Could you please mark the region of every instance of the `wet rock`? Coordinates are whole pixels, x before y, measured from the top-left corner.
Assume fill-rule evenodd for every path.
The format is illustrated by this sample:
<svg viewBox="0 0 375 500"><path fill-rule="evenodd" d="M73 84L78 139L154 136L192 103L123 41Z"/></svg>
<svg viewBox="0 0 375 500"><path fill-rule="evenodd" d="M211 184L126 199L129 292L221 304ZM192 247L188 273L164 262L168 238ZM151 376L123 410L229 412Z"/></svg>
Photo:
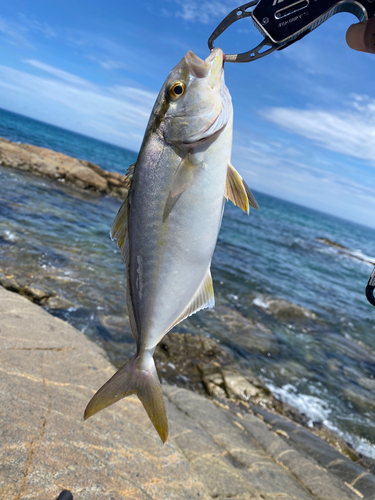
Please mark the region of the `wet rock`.
<svg viewBox="0 0 375 500"><path fill-rule="evenodd" d="M283 379L287 382L295 380L299 380L304 377L308 378L312 376L311 372L303 365L293 360L282 360L277 363L273 363L268 369L275 374L279 379Z"/></svg>
<svg viewBox="0 0 375 500"><path fill-rule="evenodd" d="M216 366L207 366L199 365L201 377L202 382L204 386L208 395L215 398L220 398L224 399L228 397L228 393L222 371Z"/></svg>
<svg viewBox="0 0 375 500"><path fill-rule="evenodd" d="M216 390L220 393L222 392L215 387L223 388L224 384L220 373L220 369L232 363L232 358L228 352L217 344L215 340L202 336L195 336L188 333L182 334L175 332L171 332L164 337L157 347L154 356L160 376L166 381L171 384L197 391L204 394L209 386L211 389L207 392L212 395Z"/></svg>
<svg viewBox="0 0 375 500"><path fill-rule="evenodd" d="M348 248L344 246L339 243L329 239L330 238L317 238L317 241L321 241L320 242L325 244L331 246L341 249L345 250L349 250Z"/></svg>
<svg viewBox="0 0 375 500"><path fill-rule="evenodd" d="M362 412L362 413L368 411L368 410L375 411L375 396L369 393L364 391L359 387L355 388L345 388L342 393L344 398L348 400Z"/></svg>
<svg viewBox="0 0 375 500"><path fill-rule="evenodd" d="M220 336L222 343L232 344L248 352L277 355L279 351L278 341L275 335L264 325L244 316L238 312L225 306L217 306L211 311L205 312L211 316L210 322L215 330L215 336Z"/></svg>
<svg viewBox="0 0 375 500"><path fill-rule="evenodd" d="M261 380L254 376L250 369L240 369L231 354L221 345L214 340L203 336L197 336L187 333L170 332L161 342L156 349L155 358L159 374L162 379L170 384L189 389L220 400L226 399L239 402L251 402L255 404L260 404L268 408L280 408L283 404L275 399Z"/></svg>
<svg viewBox="0 0 375 500"><path fill-rule="evenodd" d="M361 377L357 379L358 384L367 389L375 392L375 379L371 378Z"/></svg>
<svg viewBox="0 0 375 500"><path fill-rule="evenodd" d="M239 373L228 370L224 370L222 371L226 391L230 397L244 401L248 402L258 396L262 391L262 387L257 387L250 382L246 377Z"/></svg>
<svg viewBox="0 0 375 500"><path fill-rule="evenodd" d="M81 189L89 190L104 194L109 194L118 197L124 197L129 186L127 178L123 175L106 171L89 161L79 160L51 150L26 144L18 144L0 137L0 164L6 167L10 167L29 172L33 174L46 177L63 182Z"/></svg>
<svg viewBox="0 0 375 500"><path fill-rule="evenodd" d="M49 297L45 305L49 308L47 309L56 310L65 310L76 307L78 306L64 297L55 295L56 296Z"/></svg>
<svg viewBox="0 0 375 500"><path fill-rule="evenodd" d="M316 318L316 314L309 310L299 305L295 304L283 299L275 298L271 296L264 295L257 297L253 300L253 304L263 309L266 313L271 315L276 318L290 321L307 318L312 319Z"/></svg>
<svg viewBox="0 0 375 500"><path fill-rule="evenodd" d="M22 287L21 291L22 293L21 294L31 298L32 301L38 304L43 305L44 305L51 296L53 294L47 290L43 287L39 285L27 285Z"/></svg>
<svg viewBox="0 0 375 500"><path fill-rule="evenodd" d="M114 332L111 334L115 336L119 335L123 335L124 330L130 326L129 322L129 318L127 316L111 315L100 315L99 320L102 326L106 328L108 332Z"/></svg>
<svg viewBox="0 0 375 500"><path fill-rule="evenodd" d="M333 352L337 354L343 355L355 360L366 363L372 366L375 364L375 354L368 346L361 342L344 336L333 332L331 332L327 335L326 340L327 345L330 345Z"/></svg>
<svg viewBox="0 0 375 500"><path fill-rule="evenodd" d="M18 293L20 289L20 287L16 280L14 276L9 274L5 274L4 272L0 271L0 285L9 290Z"/></svg>
<svg viewBox="0 0 375 500"><path fill-rule="evenodd" d="M24 296L33 302L39 305L43 305L47 302L49 298L53 296L53 292L50 291L42 285L30 283L26 277L17 277L11 273L7 273L1 269L0 274L0 285L9 290L20 294Z"/></svg>
<svg viewBox="0 0 375 500"><path fill-rule="evenodd" d="M317 238L318 241L327 245L330 246L337 248L339 253L344 254L350 257L360 261L369 263L373 265L375 265L375 259L370 258L363 254L359 253L337 242L333 241L328 238Z"/></svg>

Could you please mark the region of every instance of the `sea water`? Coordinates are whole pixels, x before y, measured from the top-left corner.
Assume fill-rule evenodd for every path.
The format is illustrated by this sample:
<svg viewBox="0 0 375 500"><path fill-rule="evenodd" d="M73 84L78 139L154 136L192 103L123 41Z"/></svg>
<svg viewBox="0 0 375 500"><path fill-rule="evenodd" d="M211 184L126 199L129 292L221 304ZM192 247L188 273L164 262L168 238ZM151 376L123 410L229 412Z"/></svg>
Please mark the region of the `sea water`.
<svg viewBox="0 0 375 500"><path fill-rule="evenodd" d="M375 231L371 229L260 193L254 193L261 208L248 216L228 202L213 260L212 269L218 316L221 310L234 312L244 322L248 321L266 330L268 344L252 349L245 328L239 332L210 312L203 311L178 324L177 331L208 335L216 339L232 351L239 364L249 367L264 380L276 397L293 405L308 416L311 425L318 421L335 431L362 453L375 459L375 309L367 303L364 292L375 258ZM125 266L115 243L110 241L109 230L121 202L117 199L73 189L56 182L0 166L0 272L13 275L19 283L40 288L58 296L61 302L51 312L66 320L104 347L115 364L120 366L134 349L125 302ZM106 169L123 173L136 158L136 153L6 111L0 111L0 135L16 142L24 142L53 149L75 157L91 161ZM320 238L327 238L342 245L345 249L325 244Z"/></svg>

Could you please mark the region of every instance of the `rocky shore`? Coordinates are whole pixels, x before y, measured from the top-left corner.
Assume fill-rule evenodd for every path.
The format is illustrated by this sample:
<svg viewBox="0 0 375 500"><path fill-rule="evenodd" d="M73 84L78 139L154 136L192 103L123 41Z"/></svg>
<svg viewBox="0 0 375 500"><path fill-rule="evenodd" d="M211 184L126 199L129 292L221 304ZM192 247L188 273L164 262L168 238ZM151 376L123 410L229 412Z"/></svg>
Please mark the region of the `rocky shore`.
<svg viewBox="0 0 375 500"><path fill-rule="evenodd" d="M289 500L369 500L375 498L375 477L366 469L349 459L302 426L265 408L267 395L254 381L232 372L231 360L209 341L194 342L188 337L169 336L161 346L158 356L160 372L174 360L176 365L169 367L176 376L181 364L187 369L190 362L202 375L190 379L197 392L166 384L163 388L170 425L170 439L163 447L136 396L127 398L84 423L82 419L83 409L93 393L114 371L103 350L91 342L81 333L23 297L0 287L0 393L1 397L0 456L0 491L2 500L21 500L41 498L54 500L63 489L71 491L75 500L186 499ZM257 406L251 403L250 395L260 398ZM212 398L201 396L200 391L211 391ZM211 362L205 365L200 362L208 356Z"/></svg>
<svg viewBox="0 0 375 500"><path fill-rule="evenodd" d="M21 264L15 260L16 265L0 268L0 340L2 344L0 367L2 374L0 393L4 398L1 413L0 476L0 498L15 500L41 498L55 498L63 488L71 489L75 499L165 498L308 499L375 498L374 461L361 455L318 422L312 422L294 408L277 400L250 370L240 368L226 342L230 330L230 340L245 352L265 356L277 356L280 348L277 337L267 326L223 304L206 313L221 343L202 335L172 332L165 337L156 350L155 357L159 373L163 382L172 432L167 447L162 448L138 400L133 398L119 404L83 425L81 418L83 409L91 395L114 371L107 354L72 327L45 312L40 306L56 313L76 307L76 296L59 285L61 269ZM104 171L96 165L45 149L0 139L0 161L2 166L14 168L52 179L77 189L70 189L77 196L98 197L82 194L82 190L121 197L127 188L125 176ZM263 294L251 300L262 313L282 321L318 321L314 313L296 304ZM99 318L103 328L115 333L117 322L122 335L127 318L105 315ZM333 246L346 253L350 249L321 238L321 243ZM120 352L117 357L111 355L111 361L118 366L125 354ZM101 304L95 294L96 307Z"/></svg>
<svg viewBox="0 0 375 500"><path fill-rule="evenodd" d="M127 181L124 175L104 170L98 166L91 162L70 157L64 154L53 151L49 149L26 144L22 144L14 143L4 138L0 138L0 165L26 171L39 176L45 177L77 187L77 188L114 196L122 198L128 189Z"/></svg>

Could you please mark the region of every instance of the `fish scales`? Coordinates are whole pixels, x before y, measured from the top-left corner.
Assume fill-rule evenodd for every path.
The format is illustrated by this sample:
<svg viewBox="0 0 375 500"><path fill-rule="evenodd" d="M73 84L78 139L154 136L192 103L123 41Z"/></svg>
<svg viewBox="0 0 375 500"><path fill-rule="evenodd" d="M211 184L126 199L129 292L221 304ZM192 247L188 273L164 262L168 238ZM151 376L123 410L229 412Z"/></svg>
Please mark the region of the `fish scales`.
<svg viewBox="0 0 375 500"><path fill-rule="evenodd" d="M232 140L233 113L230 95L224 83L223 54L220 49L214 49L206 60L202 60L189 51L177 66L170 73L161 90L154 106L136 164L129 169L129 192L112 226L111 235L117 241L126 261L128 287L127 300L131 326L137 345L136 353L92 398L85 411L85 419L130 394L137 394L163 442L168 438L168 425L162 393L153 358L155 347L173 326L198 310L215 305L210 266L221 223L225 198L229 198L248 213L249 205L258 208L248 187L230 163Z"/></svg>

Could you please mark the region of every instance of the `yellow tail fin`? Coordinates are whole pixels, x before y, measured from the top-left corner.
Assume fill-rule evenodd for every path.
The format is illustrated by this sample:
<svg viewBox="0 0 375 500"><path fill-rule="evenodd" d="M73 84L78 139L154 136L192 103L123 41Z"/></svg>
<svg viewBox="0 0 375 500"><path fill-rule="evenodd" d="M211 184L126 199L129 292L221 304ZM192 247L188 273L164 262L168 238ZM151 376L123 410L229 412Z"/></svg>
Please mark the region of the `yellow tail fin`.
<svg viewBox="0 0 375 500"><path fill-rule="evenodd" d="M85 420L105 408L125 397L135 393L138 396L161 439L165 443L168 437L168 424L162 391L152 356L147 351L141 359L136 356L132 358L109 379L96 393L87 405L84 415Z"/></svg>

